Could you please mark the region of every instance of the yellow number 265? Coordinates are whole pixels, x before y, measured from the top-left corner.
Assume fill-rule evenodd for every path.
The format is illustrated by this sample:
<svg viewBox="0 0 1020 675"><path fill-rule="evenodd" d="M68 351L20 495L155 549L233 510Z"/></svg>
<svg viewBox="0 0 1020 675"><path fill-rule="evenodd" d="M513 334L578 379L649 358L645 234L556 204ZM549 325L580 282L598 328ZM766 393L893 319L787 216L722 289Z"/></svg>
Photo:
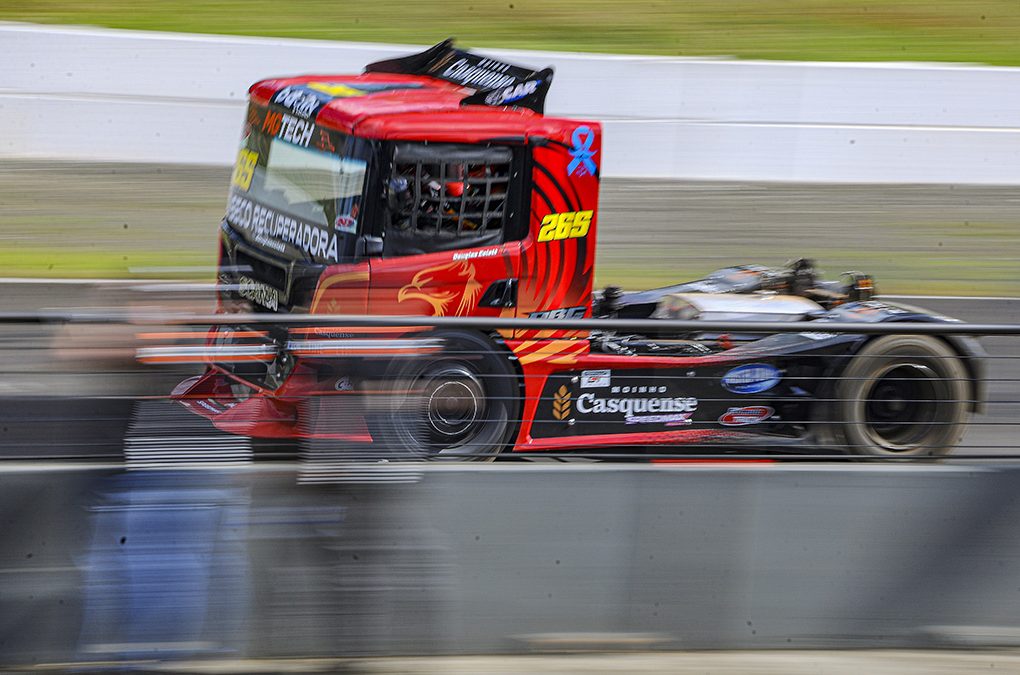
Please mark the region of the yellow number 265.
<svg viewBox="0 0 1020 675"><path fill-rule="evenodd" d="M553 241L574 238L580 238L586 236L589 230L593 213L592 209L583 211L558 213L545 216L542 221L537 240L539 242Z"/></svg>

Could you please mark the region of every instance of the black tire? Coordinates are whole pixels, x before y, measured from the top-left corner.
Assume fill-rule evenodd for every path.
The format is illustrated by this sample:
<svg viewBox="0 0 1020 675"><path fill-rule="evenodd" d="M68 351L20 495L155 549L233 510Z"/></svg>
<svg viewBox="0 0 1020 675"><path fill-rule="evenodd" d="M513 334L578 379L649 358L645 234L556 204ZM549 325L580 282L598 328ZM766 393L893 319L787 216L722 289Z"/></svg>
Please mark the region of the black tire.
<svg viewBox="0 0 1020 675"><path fill-rule="evenodd" d="M442 351L395 364L386 378L387 394L382 402L383 410L369 415L370 429L379 455L399 459L429 459L483 461L494 459L510 442L512 432L516 429L520 406L518 378L507 353L502 352L485 336L470 332L448 331L428 335L442 341Z"/></svg>
<svg viewBox="0 0 1020 675"><path fill-rule="evenodd" d="M896 457L948 454L959 442L965 430L969 411L970 385L966 369L956 353L942 341L928 336L903 336L889 335L870 341L851 361L837 383L832 426L836 440L851 454Z"/></svg>

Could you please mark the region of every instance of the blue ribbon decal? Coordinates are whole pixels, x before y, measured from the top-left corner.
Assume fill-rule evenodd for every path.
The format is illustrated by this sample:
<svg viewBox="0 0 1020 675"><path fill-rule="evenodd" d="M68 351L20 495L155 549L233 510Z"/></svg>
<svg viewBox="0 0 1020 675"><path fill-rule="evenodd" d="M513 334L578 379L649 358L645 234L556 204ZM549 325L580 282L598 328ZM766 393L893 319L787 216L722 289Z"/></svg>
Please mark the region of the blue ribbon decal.
<svg viewBox="0 0 1020 675"><path fill-rule="evenodd" d="M567 166L568 176L572 176L576 173L581 176L595 175L597 168L593 158L597 151L590 150L596 136L589 126L579 126L574 131L571 138L574 147L569 152L573 159Z"/></svg>

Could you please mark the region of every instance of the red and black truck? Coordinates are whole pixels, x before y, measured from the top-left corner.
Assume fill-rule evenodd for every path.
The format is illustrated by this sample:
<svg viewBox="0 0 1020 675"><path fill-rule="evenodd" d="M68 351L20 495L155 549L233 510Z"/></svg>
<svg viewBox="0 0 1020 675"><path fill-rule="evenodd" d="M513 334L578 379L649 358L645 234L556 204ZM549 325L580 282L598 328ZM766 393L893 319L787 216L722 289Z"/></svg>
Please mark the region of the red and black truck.
<svg viewBox="0 0 1020 675"><path fill-rule="evenodd" d="M312 75L264 80L252 86L225 219L220 223L219 310L289 316L297 314L576 319L593 317L805 321L803 331L770 335L656 330L641 334L569 330L359 329L341 326L245 325L217 328L211 339L216 351L203 375L180 384L173 396L223 430L259 438L321 438L376 445L419 456L489 458L502 451L525 452L673 445L794 451L818 449L877 455L943 454L958 442L981 394L981 349L967 338L890 335L880 337L829 332L834 321L948 321L944 317L875 300L870 276L850 272L838 281L821 281L808 260L777 269L748 264L720 270L703 279L643 292L593 291L602 142L598 122L545 116L542 109L554 72L527 68L460 50L448 40L420 54L372 64L360 75Z"/></svg>

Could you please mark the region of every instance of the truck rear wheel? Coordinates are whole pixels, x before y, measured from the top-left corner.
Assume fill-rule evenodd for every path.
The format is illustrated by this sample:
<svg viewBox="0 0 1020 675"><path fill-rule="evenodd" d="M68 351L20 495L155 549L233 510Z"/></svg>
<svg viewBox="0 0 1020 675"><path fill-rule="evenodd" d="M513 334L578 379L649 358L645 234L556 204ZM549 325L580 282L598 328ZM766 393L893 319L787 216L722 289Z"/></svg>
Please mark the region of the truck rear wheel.
<svg viewBox="0 0 1020 675"><path fill-rule="evenodd" d="M520 406L517 376L506 354L501 354L485 336L468 332L443 332L429 335L442 340L443 346L438 354L422 356L395 366L387 380L388 395L383 403L383 413L370 415L372 438L386 455L400 459L492 460L510 441L510 435L516 427Z"/></svg>
<svg viewBox="0 0 1020 675"><path fill-rule="evenodd" d="M944 455L950 452L960 440L966 427L970 386L967 371L957 355L944 342L928 336L900 336L892 335L879 338L867 344L853 359L836 386L836 399L833 406L835 435L851 454L882 456Z"/></svg>

